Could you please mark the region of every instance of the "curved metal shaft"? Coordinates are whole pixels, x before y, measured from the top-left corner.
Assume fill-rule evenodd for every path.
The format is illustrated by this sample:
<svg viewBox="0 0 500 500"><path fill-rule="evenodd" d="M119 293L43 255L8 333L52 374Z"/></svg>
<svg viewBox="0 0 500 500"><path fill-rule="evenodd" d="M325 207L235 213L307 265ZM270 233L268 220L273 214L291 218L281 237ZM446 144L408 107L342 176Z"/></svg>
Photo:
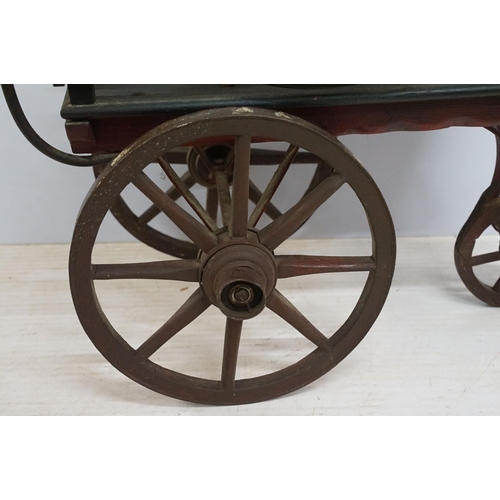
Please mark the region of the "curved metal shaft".
<svg viewBox="0 0 500 500"><path fill-rule="evenodd" d="M13 84L2 84L1 86L10 112L16 124L22 133L33 146L48 157L56 161L73 166L78 166L87 167L102 164L107 164L116 157L116 154L110 154L90 156L80 156L64 152L55 148L43 140L36 132L28 121L20 103Z"/></svg>

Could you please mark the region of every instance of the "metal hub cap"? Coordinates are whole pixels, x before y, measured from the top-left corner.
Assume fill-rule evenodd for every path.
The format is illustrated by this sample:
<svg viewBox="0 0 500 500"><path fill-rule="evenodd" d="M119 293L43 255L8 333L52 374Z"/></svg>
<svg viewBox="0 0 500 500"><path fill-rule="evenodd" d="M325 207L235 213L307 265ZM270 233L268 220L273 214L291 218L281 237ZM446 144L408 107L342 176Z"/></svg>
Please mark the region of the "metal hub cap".
<svg viewBox="0 0 500 500"><path fill-rule="evenodd" d="M254 300L256 296L255 290L250 284L246 283L238 283L231 286L228 293L230 302L235 306L243 306L248 307Z"/></svg>

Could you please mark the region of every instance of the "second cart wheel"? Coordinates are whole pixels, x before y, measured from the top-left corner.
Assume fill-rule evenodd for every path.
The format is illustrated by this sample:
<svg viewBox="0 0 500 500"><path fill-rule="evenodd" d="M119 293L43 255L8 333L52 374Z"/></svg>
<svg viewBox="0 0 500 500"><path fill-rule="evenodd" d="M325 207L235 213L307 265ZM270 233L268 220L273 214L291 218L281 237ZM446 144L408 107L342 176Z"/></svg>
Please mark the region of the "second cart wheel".
<svg viewBox="0 0 500 500"><path fill-rule="evenodd" d="M228 171L232 171L233 151L231 146L213 146L182 148L169 152L164 156L171 165L183 165L183 172L181 178L186 187L190 189L196 185L202 188L202 195L200 201L213 219L217 220L218 202L216 183L214 173L216 169L224 166ZM161 210L153 204L139 211L131 207L134 195L130 193L117 198L110 211L121 226L137 239L160 252L180 258L196 258L199 248L188 240L168 234L168 230L154 226L155 219L159 216L163 215ZM292 165L317 164L306 194L319 184L328 173L328 168L319 159L308 153L298 151L294 156ZM283 153L279 151L253 148L251 159L251 166L267 166L278 165ZM263 194L256 183L250 180L249 189L249 200L255 205ZM273 203L268 203L264 213L273 221L283 214ZM172 184L166 190L165 194L175 202L182 196ZM104 171L106 165L94 166L94 173L96 178ZM157 172L164 176L159 166ZM227 177L232 183L232 174Z"/></svg>
<svg viewBox="0 0 500 500"><path fill-rule="evenodd" d="M395 262L395 234L389 211L377 187L358 161L332 136L305 121L281 113L247 108L232 108L201 112L166 123L148 133L127 149L103 171L86 198L77 221L70 254L70 284L76 310L83 327L96 347L111 364L133 380L159 393L187 401L210 404L243 404L271 399L303 387L329 371L347 356L365 336L380 313L390 288ZM95 243L101 223L120 195L132 183L157 207L184 232L198 250L197 258L181 260L164 259L147 262L97 262ZM371 236L366 247L357 242L354 252L343 254L341 250L331 255L295 254L285 251L288 238L330 199L348 191L354 196ZM199 203L165 158L169 151L180 146L215 143L234 148L234 165L231 184L228 171L216 169L217 199L222 217L221 225ZM280 217L258 229L258 222L284 178L291 159L300 149L310 153L326 164L329 173L306 195L297 199ZM147 312L132 315L127 323L117 326L110 303L101 297L98 285L106 283L126 289L129 297L134 289L128 280L140 280L153 293L150 305L157 304L155 315L165 316L160 325L140 340L128 338L148 324ZM251 143L263 141L284 141L288 147L254 209L249 211ZM179 353L188 350L216 356L221 362L214 377L194 375L199 363L181 370ZM189 214L145 174L144 169L157 161L195 213ZM316 303L310 281L300 282L297 290L306 295L298 296L286 283L295 279L306 280L311 276L329 278L325 285L340 293L326 310ZM182 291L191 286L190 297L174 309L168 307L179 298L179 287L173 295L162 296L159 285L162 280L182 282ZM212 348L214 327L222 319L220 358ZM167 350L174 341L192 338L190 328L195 324L195 341L183 343L172 357ZM353 277L360 288L349 288L348 308L343 304L342 285ZM252 371L252 361L272 357L267 370ZM251 329L261 318L268 318L269 325L259 327L257 343ZM272 347L284 339L288 352L273 353ZM344 211L338 210L326 217L330 225ZM269 327L275 319L280 322L278 328ZM316 292L324 297L328 293L326 288Z"/></svg>
<svg viewBox="0 0 500 500"><path fill-rule="evenodd" d="M493 185L483 196L464 227L458 236L455 251L455 259L457 270L462 280L472 294L489 305L500 307L500 252L499 239L493 236L496 246L488 249L479 249L481 236L491 227L498 232L500 228L500 199L498 195L499 186Z"/></svg>

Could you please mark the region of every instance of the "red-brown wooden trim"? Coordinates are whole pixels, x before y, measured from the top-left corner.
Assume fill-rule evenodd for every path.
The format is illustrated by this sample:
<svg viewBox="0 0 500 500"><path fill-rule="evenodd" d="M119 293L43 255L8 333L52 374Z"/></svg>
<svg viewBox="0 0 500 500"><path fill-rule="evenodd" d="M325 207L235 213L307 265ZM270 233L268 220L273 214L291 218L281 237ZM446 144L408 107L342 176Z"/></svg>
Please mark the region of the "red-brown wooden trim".
<svg viewBox="0 0 500 500"><path fill-rule="evenodd" d="M302 118L337 136L353 134L373 134L397 131L429 131L455 126L478 127L492 127L500 124L500 97L397 103L384 103L376 104L302 108L279 110ZM177 113L156 115L93 119L88 122L65 122L74 153L119 152L145 133L164 122L179 116Z"/></svg>

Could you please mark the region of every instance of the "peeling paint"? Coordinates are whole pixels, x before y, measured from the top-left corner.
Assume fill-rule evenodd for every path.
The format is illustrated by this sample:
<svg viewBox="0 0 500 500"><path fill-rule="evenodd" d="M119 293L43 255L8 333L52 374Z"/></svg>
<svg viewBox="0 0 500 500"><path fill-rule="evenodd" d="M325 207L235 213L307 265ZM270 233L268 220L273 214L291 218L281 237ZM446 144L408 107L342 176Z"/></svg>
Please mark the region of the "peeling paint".
<svg viewBox="0 0 500 500"><path fill-rule="evenodd" d="M291 117L282 112L276 112L275 115L276 117L280 117L284 118L291 119Z"/></svg>
<svg viewBox="0 0 500 500"><path fill-rule="evenodd" d="M243 108L238 108L234 110L232 114L235 115L247 113L251 113L255 112L251 109L247 107L241 107Z"/></svg>

